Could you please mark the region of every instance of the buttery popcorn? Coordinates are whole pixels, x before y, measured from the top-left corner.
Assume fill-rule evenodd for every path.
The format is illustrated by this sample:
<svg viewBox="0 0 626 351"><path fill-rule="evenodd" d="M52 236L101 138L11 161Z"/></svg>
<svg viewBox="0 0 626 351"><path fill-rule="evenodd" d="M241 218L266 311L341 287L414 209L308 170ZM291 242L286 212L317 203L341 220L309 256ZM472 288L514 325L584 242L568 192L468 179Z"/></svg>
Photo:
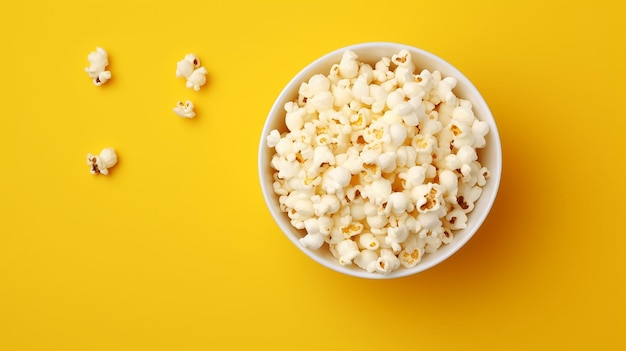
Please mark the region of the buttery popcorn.
<svg viewBox="0 0 626 351"><path fill-rule="evenodd" d="M287 213L293 226L305 232L299 243L310 249L329 249L342 265L354 265L369 272L388 274L402 267L415 267L426 254L432 253L453 240L453 232L467 227L468 213L472 211L491 173L478 160L477 149L485 147L489 125L475 117L470 102L456 96L453 91L458 81L452 77L442 77L440 71L416 70L409 51L403 50L389 57L383 57L373 65L359 61L357 54L348 50L326 75L316 74L300 85L297 99L284 104L286 131L272 130L266 138L267 146L275 150L270 165L275 169L273 188L279 199L281 210Z"/></svg>

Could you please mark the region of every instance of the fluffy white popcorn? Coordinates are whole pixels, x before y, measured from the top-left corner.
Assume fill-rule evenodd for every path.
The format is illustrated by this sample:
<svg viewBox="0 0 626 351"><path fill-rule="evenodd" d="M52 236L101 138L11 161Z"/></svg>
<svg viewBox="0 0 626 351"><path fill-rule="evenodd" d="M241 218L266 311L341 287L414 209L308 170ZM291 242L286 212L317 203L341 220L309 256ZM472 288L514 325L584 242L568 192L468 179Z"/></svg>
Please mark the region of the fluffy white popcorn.
<svg viewBox="0 0 626 351"><path fill-rule="evenodd" d="M316 74L311 77L308 82L302 83L299 89L299 94L300 94L307 98L311 98L316 95L322 92L329 91L330 87L330 81L327 77L322 74Z"/></svg>
<svg viewBox="0 0 626 351"><path fill-rule="evenodd" d="M326 194L322 195L315 195L311 197L311 202L312 200L314 210L314 214L319 217L329 214L333 214L339 211L341 204L338 198L335 195Z"/></svg>
<svg viewBox="0 0 626 351"><path fill-rule="evenodd" d="M347 225L340 228L341 231L345 238L347 239L359 234L362 232L364 226L362 223L356 222L352 222Z"/></svg>
<svg viewBox="0 0 626 351"><path fill-rule="evenodd" d="M387 198L384 209L385 214L389 216L392 213L397 216L399 216L407 212L413 212L414 204L411 200L410 193L404 191L402 192L392 192Z"/></svg>
<svg viewBox="0 0 626 351"><path fill-rule="evenodd" d="M188 78L192 74L194 70L200 67L200 62L199 58L195 55L190 53L185 55L181 61L177 62L176 75L177 78Z"/></svg>
<svg viewBox="0 0 626 351"><path fill-rule="evenodd" d="M439 214L436 212L423 212L425 213L421 213L417 216L417 220L419 223L420 227L424 229L425 230L431 230L441 226L442 224Z"/></svg>
<svg viewBox="0 0 626 351"><path fill-rule="evenodd" d="M108 169L114 166L117 162L117 156L113 148L105 148L101 150L100 155L94 155L90 153L87 154L87 163L90 167L90 174L97 174L108 175L109 172Z"/></svg>
<svg viewBox="0 0 626 351"><path fill-rule="evenodd" d="M358 72L359 68L358 62L357 60L358 56L354 52L347 50L343 55L341 60L339 64L339 74L344 78L355 78Z"/></svg>
<svg viewBox="0 0 626 351"><path fill-rule="evenodd" d="M424 253L424 249L419 247L413 246L408 246L402 250L398 256L401 265L407 268L412 268L416 266L421 260Z"/></svg>
<svg viewBox="0 0 626 351"><path fill-rule="evenodd" d="M205 68L201 66L199 58L194 54L189 53L185 55L181 61L177 62L176 77L179 78L186 78L186 88L192 88L196 91L199 91L200 87L206 83L206 76L209 72Z"/></svg>
<svg viewBox="0 0 626 351"><path fill-rule="evenodd" d="M343 194L343 188L348 185L351 179L351 175L347 168L340 166L331 169L324 174L324 178L322 184L323 189L329 194Z"/></svg>
<svg viewBox="0 0 626 351"><path fill-rule="evenodd" d="M376 271L378 263L379 255L375 251L369 250L362 250L352 261L359 267L371 273Z"/></svg>
<svg viewBox="0 0 626 351"><path fill-rule="evenodd" d="M425 238L425 242L426 244L423 250L427 253L433 253L437 251L437 250L443 243L439 235L437 235L431 232L431 235L427 235Z"/></svg>
<svg viewBox="0 0 626 351"><path fill-rule="evenodd" d="M384 274L387 274L397 269L400 265L400 261L396 255L391 250L385 249L381 249L380 257L377 259L376 268L377 271Z"/></svg>
<svg viewBox="0 0 626 351"><path fill-rule="evenodd" d="M318 249L321 247L325 240L325 236L322 234L318 232L319 233L307 233L303 238L299 239L299 242L305 247L311 249ZM305 222L305 228L306 226L306 220Z"/></svg>
<svg viewBox="0 0 626 351"><path fill-rule="evenodd" d="M487 122L481 121L476 119L472 124L471 130L474 138L473 137L474 141L471 147L478 148L483 148L486 144L485 137L489 130L489 126L488 126Z"/></svg>
<svg viewBox="0 0 626 351"><path fill-rule="evenodd" d="M376 205L380 205L388 199L392 191L391 183L387 179L383 178L379 178L364 186L363 191L364 195L371 201Z"/></svg>
<svg viewBox="0 0 626 351"><path fill-rule="evenodd" d="M327 249L344 265L353 263L365 271L387 274L402 267L413 268L426 256L452 241L454 231L466 228L472 210L489 178L489 170L480 163L477 149L485 147L489 126L474 116L471 103L455 95L456 79L442 76L439 71L417 70L409 51L403 50L390 57L383 57L373 65L359 61L355 52L346 51L338 62L331 67L328 74L316 74L300 85L297 99L285 103L285 131L273 130L266 137L266 145L275 150L270 165L275 169L273 188L279 198L280 208L286 213L294 227L303 231L300 243L307 248L321 250Z"/></svg>
<svg viewBox="0 0 626 351"><path fill-rule="evenodd" d="M376 236L371 233L363 233L359 235L358 242L358 243L360 247L366 250L371 250L375 251L380 247L380 243L377 239Z"/></svg>
<svg viewBox="0 0 626 351"><path fill-rule="evenodd" d="M452 91L457 83L456 79L452 77L447 77L442 79L438 85L437 90L438 98L444 103L450 105L454 105L457 99L455 95Z"/></svg>
<svg viewBox="0 0 626 351"><path fill-rule="evenodd" d="M100 86L110 79L111 79L111 72L105 69L108 64L108 54L106 50L98 46L95 51L88 54L88 59L90 66L85 68L85 70L93 81L93 85Z"/></svg>
<svg viewBox="0 0 626 351"><path fill-rule="evenodd" d="M273 148L276 146L281 139L281 137L280 133L277 129L273 129L270 133L266 138L266 142L268 147Z"/></svg>
<svg viewBox="0 0 626 351"><path fill-rule="evenodd" d="M299 240L302 245L310 249L319 249L325 241L325 236L320 225L320 221L316 218L309 218L303 221L304 227L307 233L304 237Z"/></svg>
<svg viewBox="0 0 626 351"><path fill-rule="evenodd" d="M336 255L338 258L341 265L351 264L353 259L359 255L360 251L355 241L349 239L345 239L335 245Z"/></svg>
<svg viewBox="0 0 626 351"><path fill-rule="evenodd" d="M456 198L457 200L457 206L461 208L465 213L469 213L473 210L475 201L477 201L480 196L482 192L482 188L479 186L474 186L470 187L464 183L460 183L458 193Z"/></svg>
<svg viewBox="0 0 626 351"><path fill-rule="evenodd" d="M401 244L408 238L409 232L407 228L403 226L393 227L388 228L387 232L387 236L385 238L385 243L390 246L392 250L395 254L399 253L402 249Z"/></svg>
<svg viewBox="0 0 626 351"><path fill-rule="evenodd" d="M404 84L411 81L413 77L414 66L412 60L412 56L408 50L401 50L398 54L392 55L391 60L397 67L395 71L395 76L399 84Z"/></svg>
<svg viewBox="0 0 626 351"><path fill-rule="evenodd" d="M446 214L445 218L449 224L449 228L453 230L462 229L467 228L467 216L465 212L461 209L455 208Z"/></svg>
<svg viewBox="0 0 626 351"><path fill-rule="evenodd" d="M188 88L192 88L196 91L199 91L201 86L203 86L206 82L206 76L208 72L205 67L201 67L193 71L189 77L187 77L186 87Z"/></svg>
<svg viewBox="0 0 626 351"><path fill-rule="evenodd" d="M185 102L181 101L178 101L177 105L173 109L174 113L179 116L181 117L188 118L194 118L196 115L194 111L194 105L191 101L187 100Z"/></svg>

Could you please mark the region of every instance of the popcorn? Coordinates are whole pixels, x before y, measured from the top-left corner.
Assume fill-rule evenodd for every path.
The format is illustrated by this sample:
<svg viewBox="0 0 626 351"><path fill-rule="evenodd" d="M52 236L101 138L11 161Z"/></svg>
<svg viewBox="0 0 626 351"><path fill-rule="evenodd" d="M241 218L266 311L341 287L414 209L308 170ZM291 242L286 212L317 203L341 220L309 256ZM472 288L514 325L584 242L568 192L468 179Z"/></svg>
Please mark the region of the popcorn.
<svg viewBox="0 0 626 351"><path fill-rule="evenodd" d="M323 189L329 194L343 194L343 188L348 185L351 179L351 174L345 167L339 166L340 167L335 167L326 172L322 184Z"/></svg>
<svg viewBox="0 0 626 351"><path fill-rule="evenodd" d="M194 105L191 101L187 100L185 102L181 101L178 101L177 105L173 109L174 113L179 116L181 117L188 118L192 118L196 115L194 111Z"/></svg>
<svg viewBox="0 0 626 351"><path fill-rule="evenodd" d="M192 54L187 54L183 59L177 63L176 76L178 78L186 78L186 88L192 88L196 91L199 91L200 87L206 83L206 76L209 72L205 68L200 65L200 60L196 55Z"/></svg>
<svg viewBox="0 0 626 351"><path fill-rule="evenodd" d="M387 232L387 236L385 238L385 243L391 247L394 253L399 253L403 249L401 245L408 237L409 233L408 229L403 226L398 227L392 227L388 228Z"/></svg>
<svg viewBox="0 0 626 351"><path fill-rule="evenodd" d="M400 265L400 261L396 255L390 250L386 249L381 249L381 253L379 257L376 262L376 270L381 273L387 274L397 269Z"/></svg>
<svg viewBox="0 0 626 351"><path fill-rule="evenodd" d="M304 227L307 233L304 237L299 240L301 244L305 247L312 249L317 249L321 247L325 240L325 236L322 232L322 230L320 227L320 223L317 218L310 218L304 221Z"/></svg>
<svg viewBox="0 0 626 351"><path fill-rule="evenodd" d="M454 231L467 228L469 216L489 179L489 169L479 162L477 150L485 146L490 126L473 115L471 103L456 96L453 92L458 82L452 77L442 77L439 71L421 70L418 74L409 50L402 50L391 57L383 57L372 66L359 60L354 52L346 51L326 76L318 73L300 85L297 99L284 104L286 131L272 130L266 137L267 146L275 150L270 166L275 169L273 188L279 199L281 210L287 213L293 226L304 231L299 243L308 249L317 250L327 248L342 265L354 264L361 269L386 275L402 267L413 268L427 255L454 240Z"/></svg>
<svg viewBox="0 0 626 351"><path fill-rule="evenodd" d="M339 260L340 265L347 265L352 263L352 260L360 254L360 250L359 250L357 245L355 241L348 239L346 239L335 245L335 255Z"/></svg>
<svg viewBox="0 0 626 351"><path fill-rule="evenodd" d="M412 268L416 266L421 260L425 250L419 247L410 246L403 249L398 256L401 265L407 268Z"/></svg>
<svg viewBox="0 0 626 351"><path fill-rule="evenodd" d="M108 64L108 53L103 48L97 47L95 52L91 52L88 56L88 61L90 62L90 66L84 69L93 80L94 85L100 86L110 79L111 79L111 72L105 69Z"/></svg>
<svg viewBox="0 0 626 351"><path fill-rule="evenodd" d="M90 167L90 174L97 174L108 175L109 172L108 169L114 166L117 162L117 156L113 148L105 148L101 150L100 155L94 155L90 153L87 154L87 163Z"/></svg>
<svg viewBox="0 0 626 351"><path fill-rule="evenodd" d="M378 264L378 258L379 258L378 254L374 251L366 250L362 250L352 261L359 267L369 272L375 272Z"/></svg>
<svg viewBox="0 0 626 351"><path fill-rule="evenodd" d="M445 217L449 224L449 228L453 230L462 229L467 228L467 217L465 212L461 209L456 208L447 213Z"/></svg>
<svg viewBox="0 0 626 351"><path fill-rule="evenodd" d="M344 78L348 78L348 79L356 77L358 70L358 62L357 60L358 56L354 52L350 51L346 51L343 55L338 68L339 72L337 73Z"/></svg>
<svg viewBox="0 0 626 351"><path fill-rule="evenodd" d="M176 76L178 78L189 78L196 68L200 68L200 62L196 55L192 54L187 54L183 59L177 63Z"/></svg>
<svg viewBox="0 0 626 351"><path fill-rule="evenodd" d="M281 136L278 130L274 128L266 138L267 146L271 148L273 148L278 144L281 139Z"/></svg>
<svg viewBox="0 0 626 351"><path fill-rule="evenodd" d="M366 250L370 250L375 251L380 247L380 243L375 236L371 233L364 233L360 235L359 234L358 242L359 246L364 249Z"/></svg>
<svg viewBox="0 0 626 351"><path fill-rule="evenodd" d="M319 217L326 215L333 214L339 211L341 204L338 198L334 195L324 194L326 195L315 195L311 197L311 202L312 200L314 210L314 214Z"/></svg>
<svg viewBox="0 0 626 351"><path fill-rule="evenodd" d="M208 72L204 67L200 67L192 72L190 76L187 78L186 87L188 88L192 88L196 91L199 91L201 86L205 84L206 82L206 76Z"/></svg>

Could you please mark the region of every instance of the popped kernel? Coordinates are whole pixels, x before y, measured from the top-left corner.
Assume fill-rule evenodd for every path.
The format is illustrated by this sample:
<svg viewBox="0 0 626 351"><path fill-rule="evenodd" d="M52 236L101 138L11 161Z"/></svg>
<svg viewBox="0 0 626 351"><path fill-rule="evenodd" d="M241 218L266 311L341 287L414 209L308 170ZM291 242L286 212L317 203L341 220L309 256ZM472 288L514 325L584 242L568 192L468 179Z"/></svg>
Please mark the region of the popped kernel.
<svg viewBox="0 0 626 351"><path fill-rule="evenodd" d="M98 155L94 155L90 153L87 154L87 163L90 167L90 173L93 174L109 175L109 168L113 167L117 162L117 154L113 148L104 148Z"/></svg>
<svg viewBox="0 0 626 351"><path fill-rule="evenodd" d="M181 61L177 62L176 77L179 78L188 78L192 74L194 70L200 67L200 62L199 58L195 55L190 53L185 55Z"/></svg>
<svg viewBox="0 0 626 351"><path fill-rule="evenodd" d="M206 76L208 72L205 67L201 66L199 58L194 54L189 53L185 55L183 59L177 62L176 75L177 78L186 78L186 88L192 88L196 91L199 91L201 86L202 86L207 82Z"/></svg>
<svg viewBox="0 0 626 351"><path fill-rule="evenodd" d="M196 115L194 109L194 105L191 101L187 100L185 102L181 101L177 101L176 107L173 108L174 113L180 117L189 118L194 118Z"/></svg>
<svg viewBox="0 0 626 351"><path fill-rule="evenodd" d="M105 69L109 65L108 58L108 54L106 50L98 46L95 51L88 54L88 59L90 66L85 68L85 70L92 79L94 85L100 86L106 82L111 79L111 72Z"/></svg>
<svg viewBox="0 0 626 351"><path fill-rule="evenodd" d="M192 88L196 91L199 91L201 86L203 86L206 82L207 81L206 76L208 72L205 67L201 67L193 71L189 77L187 77L186 87L188 88Z"/></svg>

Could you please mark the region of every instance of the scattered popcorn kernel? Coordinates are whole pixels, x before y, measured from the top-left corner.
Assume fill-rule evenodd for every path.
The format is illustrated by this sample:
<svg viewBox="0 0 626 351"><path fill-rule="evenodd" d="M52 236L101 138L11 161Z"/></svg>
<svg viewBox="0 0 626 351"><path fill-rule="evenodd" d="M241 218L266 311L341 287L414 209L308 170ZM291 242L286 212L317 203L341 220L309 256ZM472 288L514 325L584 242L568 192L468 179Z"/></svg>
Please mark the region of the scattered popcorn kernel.
<svg viewBox="0 0 626 351"><path fill-rule="evenodd" d="M196 91L199 91L201 86L203 86L206 82L206 75L208 74L207 70L203 67L201 67L193 71L189 77L187 77L186 87L188 88L192 88Z"/></svg>
<svg viewBox="0 0 626 351"><path fill-rule="evenodd" d="M176 77L179 78L186 78L190 77L194 70L200 68L200 61L195 54L186 54L182 61L177 62Z"/></svg>
<svg viewBox="0 0 626 351"><path fill-rule="evenodd" d="M181 117L188 118L194 118L196 115L194 111L194 105L191 101L187 100L185 102L181 101L178 101L177 105L173 109L174 113L179 116Z"/></svg>
<svg viewBox="0 0 626 351"><path fill-rule="evenodd" d="M193 54L187 54L182 60L177 63L176 76L178 78L186 78L186 88L192 88L196 91L199 91L200 87L206 83L206 76L209 72L202 66L201 66L199 58Z"/></svg>
<svg viewBox="0 0 626 351"><path fill-rule="evenodd" d="M117 162L117 156L113 148L104 148L99 155L93 155L90 153L87 154L87 163L90 167L90 174L97 174L108 175L109 172L108 169L114 166Z"/></svg>
<svg viewBox="0 0 626 351"><path fill-rule="evenodd" d="M270 165L275 169L273 186L282 211L286 212L295 228L303 230L302 245L310 249L327 250L343 265L354 264L361 269L386 275L398 269L415 267L427 255L452 242L455 231L466 228L473 208L489 178L489 170L480 163L478 149L487 146L485 137L489 132L488 124L477 119L473 112L471 102L455 96L456 78L443 77L439 71L417 70L410 53L405 49L389 57L383 57L372 65L361 61L354 52L346 51L326 74L316 74L300 84L297 98L284 105L287 132L271 131L266 138L267 146L275 150Z"/></svg>
<svg viewBox="0 0 626 351"><path fill-rule="evenodd" d="M378 260L379 256L375 251L367 250L362 250L352 261L359 267L371 273L377 271Z"/></svg>
<svg viewBox="0 0 626 351"><path fill-rule="evenodd" d="M103 84L107 81L111 79L111 72L105 69L108 64L108 53L103 49L97 46L96 51L92 52L88 55L88 59L90 66L84 69L93 80L94 85L99 86Z"/></svg>

